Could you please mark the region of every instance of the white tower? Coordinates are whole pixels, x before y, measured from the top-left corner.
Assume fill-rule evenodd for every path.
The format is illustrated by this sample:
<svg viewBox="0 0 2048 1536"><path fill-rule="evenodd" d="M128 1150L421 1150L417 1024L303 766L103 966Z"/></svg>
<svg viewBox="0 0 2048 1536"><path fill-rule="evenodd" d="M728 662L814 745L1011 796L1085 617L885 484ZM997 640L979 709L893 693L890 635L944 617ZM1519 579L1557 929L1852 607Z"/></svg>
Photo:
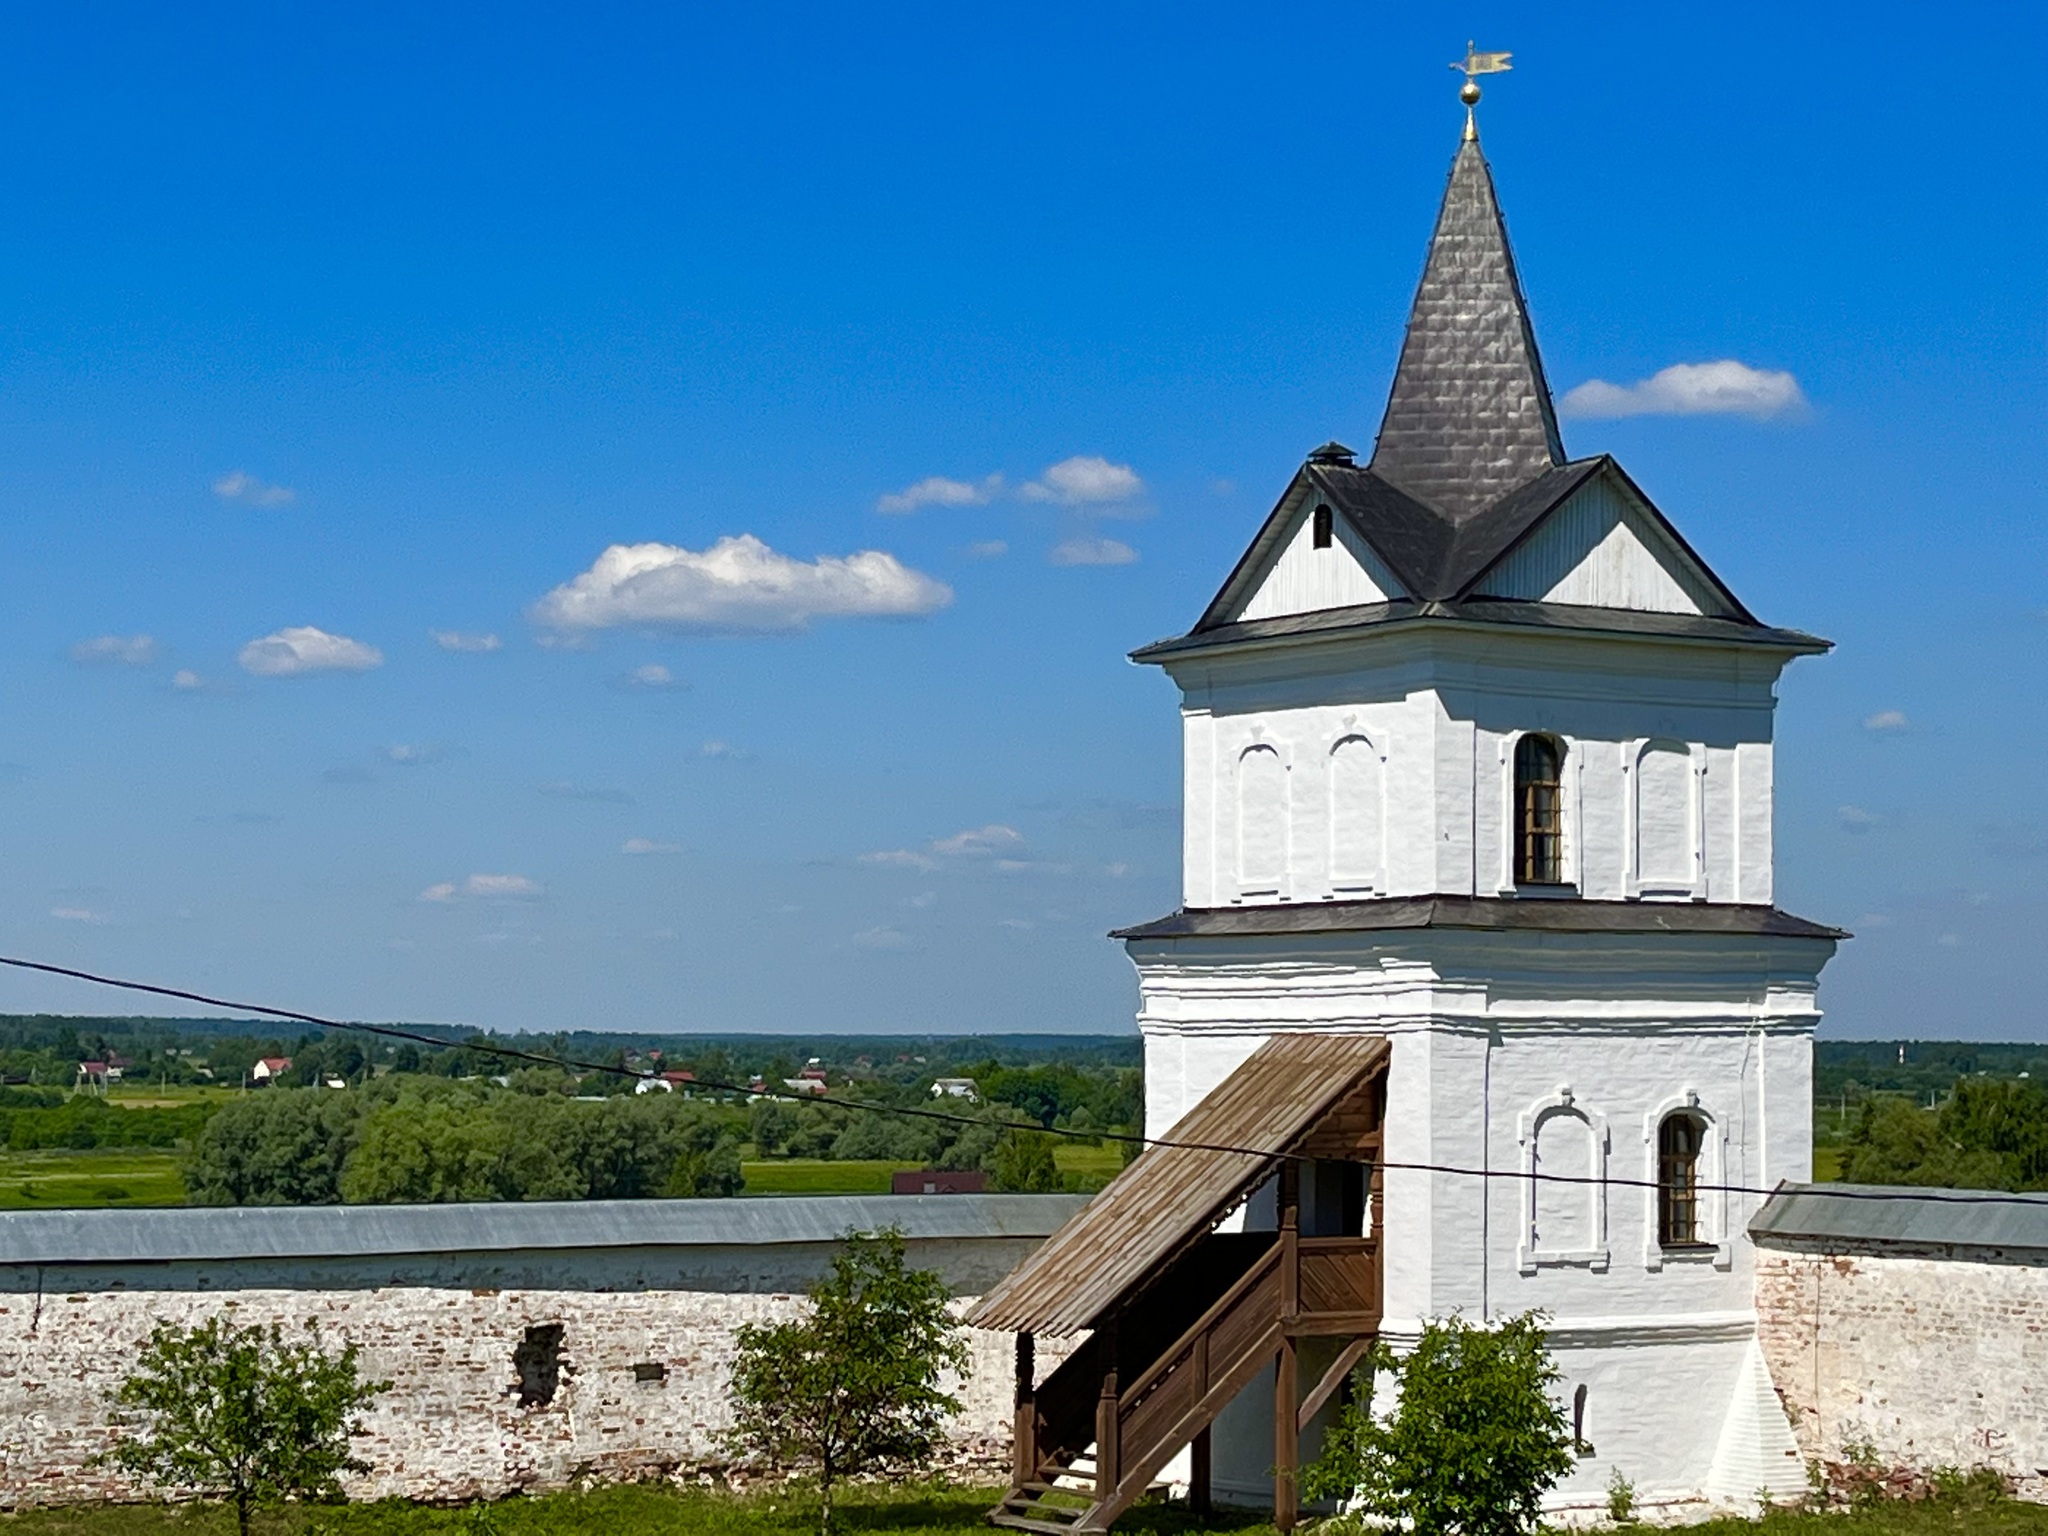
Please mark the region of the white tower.
<svg viewBox="0 0 2048 1536"><path fill-rule="evenodd" d="M1772 901L1773 686L1783 666L1827 643L1755 620L1611 458L1566 459L1486 162L1470 130L1455 159L1375 451L1365 466L1334 442L1312 453L1194 629L1134 654L1169 673L1184 696L1184 906L1121 934L1141 977L1148 1134L1161 1135L1276 1031L1387 1034L1385 1331L1397 1340L1428 1318L1546 1312L1585 1451L1561 1501L1596 1505L1616 1468L1651 1502L1750 1501L1761 1486L1796 1494L1803 1475L1755 1345L1748 1192L1811 1176L1810 1075L1818 974L1843 933L1783 913ZM1270 1498L1271 1388L1248 1391L1244 1434L1217 1422L1217 1495Z"/></svg>

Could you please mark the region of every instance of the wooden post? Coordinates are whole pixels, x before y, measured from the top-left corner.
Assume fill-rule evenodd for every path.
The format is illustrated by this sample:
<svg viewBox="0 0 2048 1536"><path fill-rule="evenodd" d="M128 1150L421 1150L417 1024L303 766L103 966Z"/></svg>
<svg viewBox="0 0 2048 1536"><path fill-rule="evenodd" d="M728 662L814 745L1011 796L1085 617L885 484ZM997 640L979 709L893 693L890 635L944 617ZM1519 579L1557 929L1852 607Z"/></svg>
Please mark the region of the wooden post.
<svg viewBox="0 0 2048 1536"><path fill-rule="evenodd" d="M1299 1404L1298 1343L1292 1332L1284 1332L1276 1366L1274 1425L1275 1528L1283 1534L1292 1531L1296 1523L1299 1440L1297 1417ZM1293 1324L1299 1316L1299 1161L1291 1158L1283 1163L1279 1190L1281 1263L1281 1319L1284 1327Z"/></svg>
<svg viewBox="0 0 2048 1536"><path fill-rule="evenodd" d="M1096 1496L1099 1501L1113 1497L1120 1479L1119 1392L1117 1362L1116 1324L1113 1318L1096 1333L1096 1343L1102 1354L1104 1372L1096 1416Z"/></svg>
<svg viewBox="0 0 2048 1536"><path fill-rule="evenodd" d="M1013 1461L1014 1483L1020 1488L1024 1483L1035 1480L1039 1469L1037 1445L1037 1415L1034 1384L1035 1364L1035 1341L1032 1332L1024 1331L1016 1336L1015 1414L1013 1440Z"/></svg>
<svg viewBox="0 0 2048 1536"><path fill-rule="evenodd" d="M1189 1500L1190 1513L1196 1518L1205 1521L1212 1515L1212 1447L1210 1427L1206 1424L1196 1434L1191 1444ZM1193 1342L1190 1366L1193 1383L1190 1403L1198 1405L1206 1400L1210 1386L1209 1361L1209 1333L1205 1331L1198 1334Z"/></svg>

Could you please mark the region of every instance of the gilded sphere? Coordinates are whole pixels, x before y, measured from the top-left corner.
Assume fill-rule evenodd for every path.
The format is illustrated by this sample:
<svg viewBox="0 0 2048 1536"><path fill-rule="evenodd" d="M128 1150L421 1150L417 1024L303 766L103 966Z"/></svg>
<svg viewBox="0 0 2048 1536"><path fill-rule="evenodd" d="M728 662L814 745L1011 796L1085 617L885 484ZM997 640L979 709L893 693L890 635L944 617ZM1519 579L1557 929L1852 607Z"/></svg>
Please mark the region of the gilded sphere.
<svg viewBox="0 0 2048 1536"><path fill-rule="evenodd" d="M1476 82L1468 78L1460 90L1459 95L1462 102L1469 107L1476 105L1481 98L1481 90Z"/></svg>

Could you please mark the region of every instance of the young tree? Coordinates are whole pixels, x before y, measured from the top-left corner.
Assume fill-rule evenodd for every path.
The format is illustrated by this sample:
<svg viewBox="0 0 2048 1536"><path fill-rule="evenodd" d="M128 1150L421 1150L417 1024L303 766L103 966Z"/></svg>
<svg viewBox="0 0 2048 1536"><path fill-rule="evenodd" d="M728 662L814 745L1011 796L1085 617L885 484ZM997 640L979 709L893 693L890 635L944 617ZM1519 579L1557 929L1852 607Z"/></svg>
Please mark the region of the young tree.
<svg viewBox="0 0 2048 1536"><path fill-rule="evenodd" d="M358 1416L391 1383L362 1381L355 1344L332 1356L321 1348L316 1326L306 1342L286 1343L278 1326L238 1328L222 1314L190 1329L159 1321L133 1370L112 1396L116 1406L143 1414L141 1432L117 1445L108 1459L126 1470L159 1483L221 1494L233 1503L241 1536L249 1536L251 1508L259 1501L279 1497L339 1497L338 1473L369 1469L350 1453L349 1438L363 1431Z"/></svg>
<svg viewBox="0 0 2048 1536"><path fill-rule="evenodd" d="M1528 1313L1487 1329L1454 1317L1428 1325L1414 1351L1402 1359L1380 1344L1354 1377L1358 1390L1326 1437L1323 1456L1302 1474L1305 1497L1353 1499L1368 1514L1422 1536L1531 1536L1539 1527L1541 1496L1575 1465L1574 1444L1568 1419L1549 1393L1559 1374L1546 1349L1540 1314ZM1399 1402L1386 1418L1374 1416L1370 1384L1380 1371L1393 1375L1399 1384Z"/></svg>
<svg viewBox="0 0 2048 1536"><path fill-rule="evenodd" d="M1026 1130L1009 1130L1004 1132L995 1147L991 1160L991 1181L993 1189L1003 1192L1058 1192L1062 1185L1054 1157L1052 1139L1044 1133Z"/></svg>
<svg viewBox="0 0 2048 1536"><path fill-rule="evenodd" d="M736 1418L731 1438L736 1447L779 1466L811 1466L820 1476L820 1536L831 1533L834 1481L882 1466L915 1466L929 1457L958 1401L940 1388L942 1372L964 1370L968 1354L953 1325L944 1283L936 1271L908 1269L902 1232L891 1229L874 1234L848 1233L829 1274L810 1286L808 1314L795 1322L741 1326L731 1386Z"/></svg>

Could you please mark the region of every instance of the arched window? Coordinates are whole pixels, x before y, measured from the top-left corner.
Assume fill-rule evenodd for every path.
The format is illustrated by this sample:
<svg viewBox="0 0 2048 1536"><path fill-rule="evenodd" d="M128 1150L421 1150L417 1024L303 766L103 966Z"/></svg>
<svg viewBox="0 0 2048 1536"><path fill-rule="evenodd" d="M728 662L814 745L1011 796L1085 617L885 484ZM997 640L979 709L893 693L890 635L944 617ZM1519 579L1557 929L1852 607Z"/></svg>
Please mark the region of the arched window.
<svg viewBox="0 0 2048 1536"><path fill-rule="evenodd" d="M1533 734L1523 736L1516 746L1514 769L1515 849L1514 874L1517 885L1556 885L1564 883L1563 803L1562 782L1563 751L1558 741L1547 735Z"/></svg>
<svg viewBox="0 0 2048 1536"><path fill-rule="evenodd" d="M1326 502L1315 507L1312 517L1312 542L1315 549L1323 549L1331 547L1333 534L1333 510Z"/></svg>
<svg viewBox="0 0 2048 1536"><path fill-rule="evenodd" d="M1704 1133L1702 1122L1694 1115L1681 1112L1668 1115L1658 1127L1658 1241L1662 1247L1698 1247L1705 1241L1700 1222L1699 1172Z"/></svg>

